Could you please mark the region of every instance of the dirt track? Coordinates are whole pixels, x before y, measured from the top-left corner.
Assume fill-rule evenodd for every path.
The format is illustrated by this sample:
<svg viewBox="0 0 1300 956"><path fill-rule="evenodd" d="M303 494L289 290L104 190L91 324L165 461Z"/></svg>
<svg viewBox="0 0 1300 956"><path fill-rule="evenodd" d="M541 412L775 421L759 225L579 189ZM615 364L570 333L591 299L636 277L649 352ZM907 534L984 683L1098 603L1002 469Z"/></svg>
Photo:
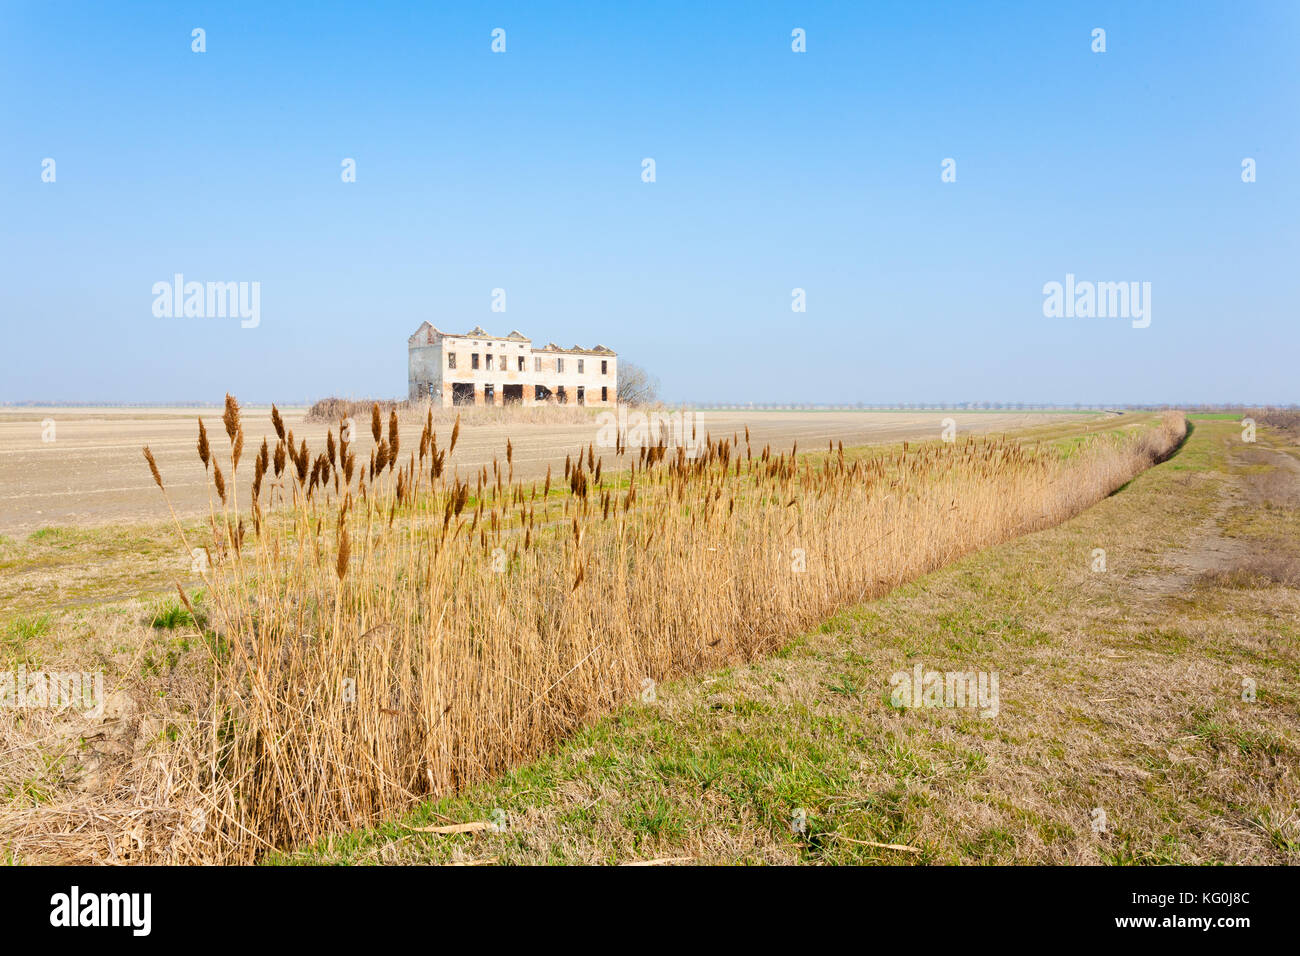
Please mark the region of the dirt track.
<svg viewBox="0 0 1300 956"><path fill-rule="evenodd" d="M226 460L227 444L218 409L92 408L0 408L0 534L24 534L43 527L167 521L169 514L143 459L140 448L147 443L155 455L173 504L182 516L203 514L208 508L208 485L195 449L198 415L204 418L213 446ZM793 441L809 451L826 445L827 440L843 441L846 446L939 438L943 418L954 417L959 434L1008 431L1076 416L1062 413L790 411L705 411L697 414L699 432L719 437L742 431L747 423L756 449L770 442L775 450L788 450ZM452 465L468 476L503 453L507 437L513 442L516 478L544 476L547 464L562 466L565 455L596 440L595 418L589 424L477 424L463 426ZM252 459L263 435L274 438L268 407L248 407L244 411L247 450L240 471L241 501L246 499ZM304 424L302 409L284 410L285 423L314 450L322 450L326 424ZM415 447L420 425L414 420L403 425L403 453ZM368 425L358 427L358 458L368 457L372 445ZM43 420L54 420L54 441L42 441ZM445 447L451 429L439 426L440 443ZM615 464L612 454L606 453L606 465Z"/></svg>

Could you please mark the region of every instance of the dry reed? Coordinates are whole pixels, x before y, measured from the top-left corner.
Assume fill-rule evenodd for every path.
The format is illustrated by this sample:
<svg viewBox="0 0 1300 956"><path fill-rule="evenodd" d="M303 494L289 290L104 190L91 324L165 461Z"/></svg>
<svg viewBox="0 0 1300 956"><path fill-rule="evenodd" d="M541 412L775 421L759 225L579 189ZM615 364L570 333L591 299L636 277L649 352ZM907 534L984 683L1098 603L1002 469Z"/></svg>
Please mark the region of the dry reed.
<svg viewBox="0 0 1300 956"><path fill-rule="evenodd" d="M182 819L202 818L202 826L166 843L166 859L239 862L337 830L367 825L426 796L464 786L532 757L587 721L636 697L645 678L661 681L769 653L802 628L978 548L1062 521L1104 497L1177 447L1186 430L1181 413L1131 437L1096 436L1069 454L1003 439L908 445L899 453L846 456L842 447L816 458L750 447L748 438L705 439L698 458L662 443L632 451L620 435L617 453L634 459L626 477L611 477L590 445L569 458L566 487L513 482L512 457L467 479L443 466L460 432L440 451L431 414L405 461L395 413L385 436L379 406L372 407L373 464L352 470L354 450L341 432L315 460L278 422L273 456L260 450L245 512L237 506L232 455L229 499L213 452L212 473L221 503L211 512L206 579L212 690L204 712L191 721L167 762L167 800ZM242 442L237 403L229 399L226 425L233 452Z"/></svg>

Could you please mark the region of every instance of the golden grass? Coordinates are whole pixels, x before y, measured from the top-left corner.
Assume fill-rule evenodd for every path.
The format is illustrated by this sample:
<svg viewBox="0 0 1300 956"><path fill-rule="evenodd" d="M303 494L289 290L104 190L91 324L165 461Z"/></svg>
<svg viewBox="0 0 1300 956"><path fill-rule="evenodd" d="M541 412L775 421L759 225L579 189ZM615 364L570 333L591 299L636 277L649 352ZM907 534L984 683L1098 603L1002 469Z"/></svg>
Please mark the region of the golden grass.
<svg viewBox="0 0 1300 956"><path fill-rule="evenodd" d="M975 549L1063 520L1105 496L1175 448L1185 432L1182 415L1170 413L1153 429L1123 440L1095 438L1067 457L1002 439L924 445L891 457L853 457L829 450L820 460L752 448L738 436L707 440L696 459L663 444L640 450L627 478L611 479L590 444L566 463L567 492L513 482L511 452L467 482L443 469L458 434L440 451L431 416L406 462L395 413L385 434L378 406L373 409L369 462L358 459L356 435L332 434L316 458L288 432L255 458L251 502L240 511L237 476L243 435L233 398L223 415L230 446L230 480L221 480L213 452L212 480L219 495L210 519L205 581L213 631L210 694L160 766L159 794L180 819L196 821L164 844L167 859L241 863L333 830L366 825L423 797L478 781L529 757L655 682L772 652L794 631Z"/></svg>
<svg viewBox="0 0 1300 956"><path fill-rule="evenodd" d="M273 411L275 437L242 463L243 426L233 398L222 416L226 442L200 424L199 452L210 484L211 512L201 538L176 526L187 554L206 554L204 601L195 608L183 590L180 599L206 625L194 652L204 664L148 678L148 696L160 703L152 743L137 748L108 788L6 812L0 831L21 836L25 854L85 861L242 862L337 829L365 826L432 793L447 793L535 755L585 723L640 695L647 684L768 653L813 622L977 548L1063 520L1104 496L1176 446L1185 426L1176 414L1144 433L1092 437L1062 453L1005 439L907 447L898 453L828 451L816 458L749 448L748 435L708 441L696 460L666 446L613 452L632 465L620 473L590 445L569 457L563 476L529 485L513 481L514 449L467 480L446 466L460 429L441 448L428 414L418 442L406 442L393 415L360 417L352 434L333 430L315 455ZM0 742L32 766L18 777L49 776L24 732ZM146 452L150 470L166 496L166 477Z"/></svg>
<svg viewBox="0 0 1300 956"><path fill-rule="evenodd" d="M276 858L285 863L419 865L491 861L504 865L606 864L687 856L702 865L755 864L1293 864L1300 861L1300 591L1254 579L1220 587L1188 571L1198 566L1231 569L1259 554L1300 551L1300 533L1281 539L1300 512L1252 503L1249 529L1232 503L1253 497L1244 486L1259 477L1288 472L1290 491L1300 490L1300 469L1290 469L1272 434L1245 445L1237 422L1202 421L1174 458L1068 522L978 552L820 623L769 657L660 685L654 700L623 705L539 758L474 787L423 802L409 815L360 831L334 833ZM933 668L1001 672L1001 709L994 719L963 708L897 708L891 700L888 676L919 661ZM506 819L506 830L427 837L428 826ZM1089 554L1097 545L1108 548L1110 569L1098 574ZM1257 700L1243 700L1243 676L1257 683Z"/></svg>

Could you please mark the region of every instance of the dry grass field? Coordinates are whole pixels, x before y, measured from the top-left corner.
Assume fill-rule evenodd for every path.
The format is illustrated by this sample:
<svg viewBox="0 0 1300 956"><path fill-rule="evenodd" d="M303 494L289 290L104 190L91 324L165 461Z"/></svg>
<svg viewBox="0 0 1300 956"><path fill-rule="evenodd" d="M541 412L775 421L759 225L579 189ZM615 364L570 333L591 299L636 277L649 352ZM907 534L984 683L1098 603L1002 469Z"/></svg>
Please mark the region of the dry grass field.
<svg viewBox="0 0 1300 956"><path fill-rule="evenodd" d="M108 688L106 712L91 720L71 710L5 714L2 828L18 859L251 861L349 826L378 822L430 795L454 793L531 759L658 683L769 655L806 627L972 551L1069 518L1124 484L1176 445L1182 419L1139 416L1055 426L1031 439L979 439L846 450L836 442L810 455L756 444L754 433L716 434L696 460L661 447L573 454L548 482L515 475L513 438L487 468L457 478L446 463L460 436L376 420L365 441L345 449L334 433L313 447L272 434L267 447L233 407L209 427L201 453L214 504L206 522L180 518L171 532L185 555L200 547L207 558L174 597L85 604L8 621L6 660L32 670L103 669ZM179 471L149 452L160 498ZM37 543L80 553L94 543L94 531L85 538Z"/></svg>
<svg viewBox="0 0 1300 956"><path fill-rule="evenodd" d="M221 409L81 409L0 408L0 571L0 619L93 607L100 604L170 594L178 574L185 586L197 585L190 554L179 546L167 508L140 460L140 447L148 444L166 475L171 503L188 528L198 529L210 509L211 489L195 450L196 419L218 422ZM727 435L749 423L753 440L779 448L823 446L830 439L850 446L936 438L944 417L953 414L961 435L1044 428L1058 422L1094 422L1102 417L1092 414L781 412L739 413L701 412L701 427ZM500 413L486 409L482 415L466 415L456 450L447 460L449 470L471 476L501 453L508 438L513 443L515 474L521 480L543 477L548 466L561 471L565 457L590 444L597 433L594 415L576 422L572 413L502 424ZM329 424L304 422L305 408L283 410L284 423L313 448L320 448ZM243 420L249 435L271 433L270 407L246 407ZM42 442L42 422L49 417L55 421L55 442ZM361 452L368 454L372 446L366 422L358 427ZM617 472L625 461L606 455L605 467ZM419 429L422 423L412 414L403 427Z"/></svg>
<svg viewBox="0 0 1300 956"><path fill-rule="evenodd" d="M769 658L660 684L651 699L636 699L536 761L371 830L335 834L277 859L289 863L389 863L612 864L637 862L827 864L1300 864L1300 450L1295 435L1265 429L1253 445L1243 443L1237 421L1203 418L1179 452L1073 520L989 548L831 617ZM990 720L969 709L893 707L888 679L919 664L940 670L977 668L1000 672L999 714ZM497 820L506 827L455 830L460 824ZM1104 572L1093 555L1099 547L1108 553Z"/></svg>
<svg viewBox="0 0 1300 956"><path fill-rule="evenodd" d="M169 477L171 501L181 517L200 517L208 512L208 493L203 468L193 453L197 417L213 422L220 418L221 408L60 408L0 407L0 535L20 537L46 527L88 528L110 524L165 522L170 518L151 481L139 468L139 449L148 444ZM937 438L943 417L954 416L960 434L984 434L1015 430L1055 421L1090 419L1093 414L972 412L705 412L699 413L700 428L722 436L749 425L755 442L784 448L796 441L811 448L832 439L849 445ZM516 476L524 480L544 475L547 465L562 464L565 455L592 442L596 430L594 413L556 414L554 422L524 414L524 421L502 422L501 414L465 415L465 427L450 466L471 474L500 454L508 437L515 446ZM305 423L305 408L281 409L287 426L313 447L320 446L331 423ZM243 411L248 434L262 435L271 432L270 407L250 406ZM54 441L42 441L44 420L55 422ZM418 430L423 416L412 414L403 420Z"/></svg>

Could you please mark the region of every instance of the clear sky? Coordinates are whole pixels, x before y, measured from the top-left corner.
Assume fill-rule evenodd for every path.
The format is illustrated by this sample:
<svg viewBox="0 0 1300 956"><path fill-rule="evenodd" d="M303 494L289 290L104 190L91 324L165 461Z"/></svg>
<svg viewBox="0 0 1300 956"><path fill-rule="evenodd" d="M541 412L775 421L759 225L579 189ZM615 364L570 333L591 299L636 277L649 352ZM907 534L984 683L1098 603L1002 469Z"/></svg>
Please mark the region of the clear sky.
<svg viewBox="0 0 1300 956"><path fill-rule="evenodd" d="M529 3L0 3L0 401L218 401L228 389L248 401L404 395L407 336L425 319L448 331L518 329L542 342L608 346L659 376L666 399L710 401L1300 402L1297 231L1300 189L1300 3L706 3ZM237 318L156 318L152 286L179 273L188 280L260 282L260 325L242 329ZM1150 327L1115 318L1045 318L1043 285L1073 274L1081 280L1151 282ZM506 313L491 312L493 288L506 289ZM506 30L506 52L492 53L492 29ZM792 312L792 289L805 289L807 312ZM205 29L206 53L192 52L192 29ZM791 51L793 29L806 30L806 53ZM341 181L343 159L356 160L356 183ZM1241 182L1245 157L1256 160L1256 183ZM943 159L956 160L956 182L941 182ZM1092 52L1096 27L1106 29L1106 53ZM655 183L641 181L645 157L655 159ZM42 182L44 159L55 159L55 182Z"/></svg>

